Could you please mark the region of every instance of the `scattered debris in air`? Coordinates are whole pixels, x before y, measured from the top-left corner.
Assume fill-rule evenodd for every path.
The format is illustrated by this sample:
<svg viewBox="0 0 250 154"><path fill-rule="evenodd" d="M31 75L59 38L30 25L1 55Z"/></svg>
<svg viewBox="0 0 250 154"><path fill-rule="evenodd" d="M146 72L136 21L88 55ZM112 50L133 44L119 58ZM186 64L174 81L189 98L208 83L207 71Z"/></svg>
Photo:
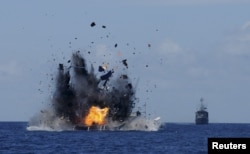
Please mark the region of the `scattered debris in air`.
<svg viewBox="0 0 250 154"><path fill-rule="evenodd" d="M89 25L92 27L96 26L96 24L97 23L93 22Z"/></svg>
<svg viewBox="0 0 250 154"><path fill-rule="evenodd" d="M135 118L132 113L132 111L135 107L135 103L139 101L135 96L135 92L136 86L133 85L128 75L126 74L128 67L127 59L119 60L115 61L120 65L124 65L121 69L126 72L119 73L119 66L115 66L111 69L108 67L109 63L102 63L102 65L93 66L94 61L88 69L85 58L81 55L79 50L73 53L70 60L65 59L68 64L66 65L59 63L58 68L57 76L50 79L55 82L55 86L53 95L50 106L53 107L53 111L54 113L48 123L59 118L71 126L75 129L91 129L107 127L107 129L121 129L126 123ZM107 115L103 116L104 122L100 124L95 122L88 124L84 121L92 107L97 107L101 110L105 108L108 108ZM95 55L95 50L87 49L84 54L90 54ZM121 51L118 51L117 56L122 57L123 56ZM94 28L97 24L93 22L89 25ZM109 125L109 122L118 124L117 126ZM41 110L41 114L47 114L45 110ZM138 110L135 115L140 116L141 114ZM94 67L97 67L98 72L96 75ZM117 48L119 44L115 43L113 47ZM108 52L102 56L104 57L108 57ZM110 33L110 35L106 35L106 38L112 37ZM88 47L92 48L94 41ZM101 28L105 29L106 25L102 25ZM130 53L135 55L135 50ZM125 46L131 46L128 42ZM139 50L136 54L142 54ZM136 50L135 46L130 49ZM146 45L150 48L151 44ZM134 68L133 63L130 67ZM144 128L148 129L147 124ZM79 38L75 37L73 38L76 40ZM44 92L40 89L37 89L41 92ZM146 90L147 94L150 90ZM102 38L101 39L105 38L105 34ZM74 43L69 42L70 45ZM149 67L147 63L145 66ZM154 85L155 89L156 85Z"/></svg>
<svg viewBox="0 0 250 154"><path fill-rule="evenodd" d="M124 74L119 77L122 79L128 79L128 76Z"/></svg>
<svg viewBox="0 0 250 154"><path fill-rule="evenodd" d="M102 80L109 80L109 79L112 75L114 72L115 71L111 70L109 72L104 75L103 75L99 78Z"/></svg>
<svg viewBox="0 0 250 154"><path fill-rule="evenodd" d="M127 59L123 59L125 60L122 60L122 62L126 67L127 68L128 68Z"/></svg>

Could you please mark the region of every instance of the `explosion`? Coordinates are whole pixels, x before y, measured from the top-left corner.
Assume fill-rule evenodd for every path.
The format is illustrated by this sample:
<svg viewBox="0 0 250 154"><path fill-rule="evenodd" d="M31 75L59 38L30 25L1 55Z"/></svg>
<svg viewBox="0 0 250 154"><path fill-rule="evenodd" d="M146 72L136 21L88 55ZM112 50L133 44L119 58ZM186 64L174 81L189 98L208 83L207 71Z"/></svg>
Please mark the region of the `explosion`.
<svg viewBox="0 0 250 154"><path fill-rule="evenodd" d="M55 82L55 90L51 99L50 105L49 109L41 110L40 115L34 116L30 121L29 126L40 126L53 129L85 129L97 129L103 127L114 130L115 129L121 130L123 128L129 129L132 127L138 129L148 129L147 119L142 119L140 111L136 111L136 116L132 116L132 112L138 99L135 96L135 89L128 75L123 72L118 72L119 69L108 69L108 63L100 64L97 70L100 75L97 75L93 66L87 67L84 57L77 51L72 54L71 60L68 60L68 65L60 64L58 66L58 70ZM127 58L120 61L122 70L127 72L128 67ZM91 27L93 27L97 24L91 22ZM153 126L155 121L149 123ZM91 54L89 50L87 54ZM115 43L115 48L118 46ZM156 130L159 128L156 125ZM118 66L114 67L118 68Z"/></svg>
<svg viewBox="0 0 250 154"><path fill-rule="evenodd" d="M70 66L64 66L63 64L59 64L57 76L56 81L56 85L55 91L53 97L51 101L52 106L55 117L60 117L60 119L67 121L68 124L73 126L77 128L83 127L98 126L104 125L107 119L112 122L123 122L129 118L135 105L135 100L136 102L134 88L127 74L121 73L120 76L111 81L111 79L113 76L114 70L107 70L107 67L105 65L99 66L99 73L103 74L99 77L94 73L94 69L92 64L89 72L85 60L79 52L74 52L70 61Z"/></svg>
<svg viewBox="0 0 250 154"><path fill-rule="evenodd" d="M99 66L98 72L103 74L98 77L95 73L93 65L91 65L89 72L85 60L79 52L74 52L70 61L70 65L66 66L59 64L55 87L55 91L51 101L51 108L45 110L41 110L41 115L34 118L30 121L30 126L26 129L33 130L38 130L37 125L40 126L46 130L55 129L70 130L74 129L81 130L103 130L102 128L110 130L158 130L161 124L157 123L158 119L151 121L141 117L141 113L137 110L136 115L132 116L132 112L138 99L135 96L135 89L129 77L126 73L118 73L113 70L107 70L106 65ZM126 59L121 61L124 68L123 70L129 69ZM113 73L117 73L117 77L113 78Z"/></svg>
<svg viewBox="0 0 250 154"><path fill-rule="evenodd" d="M90 126L97 124L97 125L101 125L105 124L106 121L105 120L108 110L108 108L107 107L102 109L98 108L100 107L92 106L89 111L88 115L85 117L84 122L85 125Z"/></svg>

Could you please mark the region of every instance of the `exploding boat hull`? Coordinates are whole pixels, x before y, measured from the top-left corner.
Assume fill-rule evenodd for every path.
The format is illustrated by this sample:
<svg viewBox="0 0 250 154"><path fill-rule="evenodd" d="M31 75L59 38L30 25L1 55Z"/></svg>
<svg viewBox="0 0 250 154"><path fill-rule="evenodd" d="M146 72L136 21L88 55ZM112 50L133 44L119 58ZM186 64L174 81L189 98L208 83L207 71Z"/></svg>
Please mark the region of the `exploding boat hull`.
<svg viewBox="0 0 250 154"><path fill-rule="evenodd" d="M160 121L160 117L158 117L154 119L146 119L145 117L139 116L130 116L127 120L118 122L111 122L104 125L93 125L89 127L84 125L76 125L74 128L74 130L95 131L157 131L162 127L162 123Z"/></svg>
<svg viewBox="0 0 250 154"><path fill-rule="evenodd" d="M63 64L59 64L55 85L55 90L51 99L51 109L49 108L47 114L47 109L41 111L39 118L34 118L34 122L31 123L54 130L78 130L146 130L144 131L153 130L158 130L157 119L149 121L150 119L142 118L139 110L133 115L132 111L135 107L138 100L135 95L136 86L134 87L131 80L127 74L123 72L119 72L119 69L112 69L108 70L107 66L99 65L99 75L95 74L93 65L88 69L84 58L80 55L80 51L72 53L72 58L68 62L71 66L66 66ZM123 71L129 68L126 59L121 62L126 67L121 70ZM112 76L116 73L119 76Z"/></svg>

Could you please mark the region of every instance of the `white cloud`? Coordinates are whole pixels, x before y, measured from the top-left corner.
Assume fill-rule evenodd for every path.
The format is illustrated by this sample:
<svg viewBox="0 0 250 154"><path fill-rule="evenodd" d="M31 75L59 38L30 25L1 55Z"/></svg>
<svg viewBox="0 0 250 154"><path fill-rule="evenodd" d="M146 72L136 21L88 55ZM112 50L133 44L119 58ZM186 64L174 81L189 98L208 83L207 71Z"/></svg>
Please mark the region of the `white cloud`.
<svg viewBox="0 0 250 154"><path fill-rule="evenodd" d="M250 21L249 21L244 24L243 25L242 27L237 30L236 30L235 34L232 34L228 37L227 37L222 46L222 51L225 53L232 55L240 55L244 56L245 55L249 55L250 53Z"/></svg>

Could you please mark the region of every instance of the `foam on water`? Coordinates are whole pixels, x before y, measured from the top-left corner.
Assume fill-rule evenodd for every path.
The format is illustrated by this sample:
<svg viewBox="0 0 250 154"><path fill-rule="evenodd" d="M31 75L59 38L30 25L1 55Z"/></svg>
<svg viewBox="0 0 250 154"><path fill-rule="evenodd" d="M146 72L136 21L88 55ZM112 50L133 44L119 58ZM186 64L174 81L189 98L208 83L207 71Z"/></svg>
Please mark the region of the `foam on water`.
<svg viewBox="0 0 250 154"><path fill-rule="evenodd" d="M73 126L68 120L61 117L61 118L54 116L54 114L52 110L47 110L40 113L35 116L30 120L29 125L26 129L30 131L60 131L69 130L73 130Z"/></svg>
<svg viewBox="0 0 250 154"><path fill-rule="evenodd" d="M160 118L158 117L154 119L147 119L143 117L134 117L122 123L117 123L111 122L106 124L105 127L107 129L103 129L101 130L110 131L108 130L112 131L116 130L121 131L158 131L162 125L160 121ZM72 125L67 121L65 121L65 119L56 118L51 121L41 121L38 123L34 123L29 125L26 129L29 131L72 131L74 130L74 126Z"/></svg>
<svg viewBox="0 0 250 154"><path fill-rule="evenodd" d="M159 117L155 119L147 119L143 117L137 117L137 118L130 120L127 122L125 124L120 130L129 131L133 130L140 131L157 131L159 130L161 126L161 122L158 120L160 120Z"/></svg>

